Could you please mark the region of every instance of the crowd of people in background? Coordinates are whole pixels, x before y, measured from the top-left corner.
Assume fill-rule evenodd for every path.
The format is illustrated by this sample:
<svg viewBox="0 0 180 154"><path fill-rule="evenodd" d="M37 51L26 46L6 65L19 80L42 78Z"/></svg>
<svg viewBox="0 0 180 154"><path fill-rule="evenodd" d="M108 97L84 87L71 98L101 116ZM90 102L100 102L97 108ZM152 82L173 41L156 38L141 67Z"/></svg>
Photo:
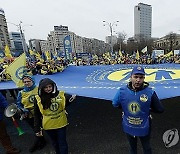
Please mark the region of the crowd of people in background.
<svg viewBox="0 0 180 154"><path fill-rule="evenodd" d="M125 64L155 64L170 63L174 63L179 64L180 62L180 55L174 55L167 57L162 55L152 59L150 55L144 55L138 58L138 59L132 55L118 55L114 56L114 57L107 54L104 54L101 56L94 55L90 57L83 57L77 58L79 57L73 57L70 61L68 58L68 60L64 57L59 57L55 59L47 60L42 60L38 59L34 60L33 61L28 59L26 65L27 70L28 74L34 75L38 74L43 75L50 75L58 72L62 72L67 66L72 65L78 66L93 65L106 65ZM0 81L6 81L11 80L11 79L10 75L4 70L12 63L13 60L4 60L6 61L0 63Z"/></svg>

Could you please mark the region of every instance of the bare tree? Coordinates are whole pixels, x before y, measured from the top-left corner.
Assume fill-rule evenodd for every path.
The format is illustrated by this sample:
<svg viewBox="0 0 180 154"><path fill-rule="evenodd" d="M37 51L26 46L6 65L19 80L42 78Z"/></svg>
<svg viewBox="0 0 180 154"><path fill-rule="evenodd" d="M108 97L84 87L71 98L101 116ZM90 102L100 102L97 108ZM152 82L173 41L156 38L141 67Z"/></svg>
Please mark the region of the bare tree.
<svg viewBox="0 0 180 154"><path fill-rule="evenodd" d="M117 41L118 46L119 44L119 49L122 50L123 48L124 45L125 47L125 43L124 42L127 36L127 34L123 31L124 32L120 32L116 33L118 34Z"/></svg>
<svg viewBox="0 0 180 154"><path fill-rule="evenodd" d="M169 34L165 36L167 40L169 43L168 42L169 46L169 51L172 51L174 48L176 44L177 36L177 34L172 32L169 33Z"/></svg>

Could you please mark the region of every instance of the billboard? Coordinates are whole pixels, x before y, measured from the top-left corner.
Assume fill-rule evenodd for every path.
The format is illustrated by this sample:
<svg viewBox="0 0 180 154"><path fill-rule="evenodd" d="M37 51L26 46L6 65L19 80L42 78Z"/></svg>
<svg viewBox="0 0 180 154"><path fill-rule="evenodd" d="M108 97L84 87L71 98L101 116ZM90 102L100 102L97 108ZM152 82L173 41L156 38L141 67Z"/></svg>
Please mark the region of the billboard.
<svg viewBox="0 0 180 154"><path fill-rule="evenodd" d="M155 58L156 57L163 55L164 55L164 50L153 50Z"/></svg>
<svg viewBox="0 0 180 154"><path fill-rule="evenodd" d="M180 55L180 50L174 50L174 55Z"/></svg>

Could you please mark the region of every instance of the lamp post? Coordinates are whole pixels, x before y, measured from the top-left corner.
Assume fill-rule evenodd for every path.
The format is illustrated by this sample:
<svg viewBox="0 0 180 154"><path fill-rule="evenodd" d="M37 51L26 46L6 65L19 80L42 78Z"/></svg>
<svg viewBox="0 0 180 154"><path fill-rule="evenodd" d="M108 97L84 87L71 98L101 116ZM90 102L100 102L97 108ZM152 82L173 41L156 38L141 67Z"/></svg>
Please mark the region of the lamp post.
<svg viewBox="0 0 180 154"><path fill-rule="evenodd" d="M24 25L22 28L22 23L23 23L21 20L19 24L15 24L10 22L7 22L14 25L17 27L18 27L19 33L20 31L20 36L22 40L23 50L26 54L27 55L28 54L28 50L25 39L23 32L23 27L28 26L33 26L28 24L29 25Z"/></svg>
<svg viewBox="0 0 180 154"><path fill-rule="evenodd" d="M113 50L112 37L113 30L113 26L117 26L116 22L117 23L120 21L116 21L112 23L106 22L108 21L103 21L104 25L102 26L107 26L105 25L109 26L110 32L110 38L111 52L111 56L113 54Z"/></svg>

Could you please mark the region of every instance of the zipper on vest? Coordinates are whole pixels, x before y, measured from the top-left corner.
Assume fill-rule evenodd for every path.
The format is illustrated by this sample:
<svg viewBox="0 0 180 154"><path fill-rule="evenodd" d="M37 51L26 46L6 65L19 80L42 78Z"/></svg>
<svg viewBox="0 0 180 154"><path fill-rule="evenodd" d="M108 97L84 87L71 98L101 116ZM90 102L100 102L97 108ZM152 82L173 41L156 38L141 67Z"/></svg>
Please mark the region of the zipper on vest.
<svg viewBox="0 0 180 154"><path fill-rule="evenodd" d="M136 92L135 90L135 94L136 96Z"/></svg>

